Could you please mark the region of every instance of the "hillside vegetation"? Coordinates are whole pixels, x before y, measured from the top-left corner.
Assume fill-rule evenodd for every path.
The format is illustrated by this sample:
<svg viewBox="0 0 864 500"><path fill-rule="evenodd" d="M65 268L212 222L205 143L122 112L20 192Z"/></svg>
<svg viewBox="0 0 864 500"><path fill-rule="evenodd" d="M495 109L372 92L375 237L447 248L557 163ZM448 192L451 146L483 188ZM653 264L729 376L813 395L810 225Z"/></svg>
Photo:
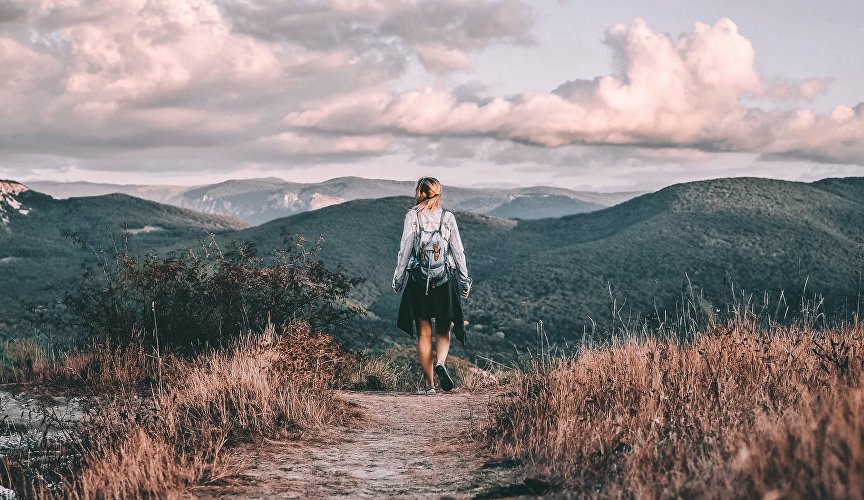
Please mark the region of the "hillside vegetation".
<svg viewBox="0 0 864 500"><path fill-rule="evenodd" d="M308 325L301 322L276 329L272 325L263 332L244 334L219 350L207 350L192 358L157 351L138 344L118 348L107 342L96 343L84 351L67 354L33 372L21 372L39 382L38 390L43 393L74 391L81 394L83 414L73 421L66 421L68 411L59 415L51 409L33 410L32 425L47 425L60 430L25 442L24 448L4 450L0 457L0 484L26 498L176 498L189 495L196 486L224 484L236 479L239 457L231 450L241 444L265 440L297 438L304 431L327 428L347 421L351 414L347 405L330 391L340 382L342 368L352 359L327 337L310 331ZM34 429L16 429L24 435Z"/></svg>
<svg viewBox="0 0 864 500"><path fill-rule="evenodd" d="M128 236L134 241L134 248L141 252L160 251L181 244L195 245L196 239L206 237L208 233L222 234L248 226L241 221L222 216L210 215L148 201L121 194L61 200L33 191L25 191L16 196L16 202L27 208L27 214L14 213L6 226L0 228L0 332L24 318L35 320L56 308L56 290L69 289L80 274L80 265L83 260L97 258L92 252L82 252L70 241L64 237L64 233L76 234L93 242L94 246L109 252L123 246L124 237ZM40 308L36 314L29 313L30 305Z"/></svg>
<svg viewBox="0 0 864 500"><path fill-rule="evenodd" d="M237 476L237 458L230 449L245 442L297 437L298 433L347 421L349 408L331 390L349 384L349 372L358 373L357 356L344 350L318 327L353 318L357 309L345 305L345 297L356 281L325 267L297 240L292 247L271 249L282 257L264 264L247 245L212 246L143 256L126 253L125 246L101 256L62 301L75 323L63 332L87 339L59 349L30 338L0 342L0 382L13 382L15 390L41 394L39 404L30 399L20 416L6 414L6 402L16 396L0 393L4 437L0 463L0 486L9 487L26 498L172 498L188 494L191 487L221 483ZM64 411L55 410L53 395L76 401Z"/></svg>
<svg viewBox="0 0 864 500"><path fill-rule="evenodd" d="M283 217L353 200L372 199L410 194L414 188L414 182L354 177L340 177L317 183L290 182L277 178L230 180L214 184L194 187L147 185L115 185L84 183L33 183L37 190L59 197L90 196L117 192L208 213L232 216L253 224L258 224ZM567 215L591 211L610 206L638 195L634 192L602 193L574 191L568 189L543 186L508 188L473 188L447 187L448 199L455 210L486 214L497 210L497 215L527 219Z"/></svg>
<svg viewBox="0 0 864 500"><path fill-rule="evenodd" d="M861 227L864 223L864 187L861 179L829 179L810 184L751 178L736 178L679 184L592 213L538 220L517 220L460 212L456 213L476 287L464 306L470 323L468 354L503 353L534 344L535 321L543 321L551 341L560 344L587 337L604 338L639 324L652 331L681 331L680 318L688 317L690 331L713 324L728 314L729 303L743 291L780 322L799 308L802 297L825 296L817 319L850 317L856 309L862 253ZM325 237L320 255L328 264L341 264L349 275L368 279L352 291L351 301L368 309L371 315L336 333L340 339L353 346L381 348L410 339L394 327L400 297L389 289L405 211L412 205L408 196L348 202L279 219L251 228L229 231L225 219L193 222L185 218L162 231L135 235L133 247L140 250L199 245L198 223L225 228L217 241L246 240L268 258L267 249L279 247L286 234ZM33 278L44 288L51 273L62 278L75 260L71 249L57 237L69 218L58 214L34 232L46 236L38 241L19 239L14 247L2 245L0 258L14 255L12 265L0 264L0 273L23 290L33 290ZM96 217L88 224L91 232L133 218L135 224L166 225L137 214L136 203L153 213L192 213L114 195L100 202L111 206L129 204L127 213L107 208L96 213L112 212L116 215ZM81 209L96 202L66 200ZM43 252L38 259L14 259L34 252ZM455 195L444 191L445 207ZM83 210L71 220L86 220Z"/></svg>
<svg viewBox="0 0 864 500"><path fill-rule="evenodd" d="M706 325L727 313L733 290L755 292L754 302L760 302L780 320L798 310L802 295L824 294L828 315L839 318L854 311L861 251L860 232L864 216L859 179L841 179L812 184L741 178L679 184L601 211L555 219L520 221L463 213L456 213L475 287L465 309L472 324L468 341L489 349L509 348L496 332L524 347L533 341L534 322L542 319L553 341L574 341L584 334L604 337L647 320L652 328L666 329L682 314L685 301L697 304L691 313ZM404 213L412 203L406 197L352 202L290 217L238 232L235 236L269 247L284 233L324 234L323 258L344 265L350 274L369 278L356 290L355 298L382 320L371 337L402 337L393 325L400 298L389 290Z"/></svg>

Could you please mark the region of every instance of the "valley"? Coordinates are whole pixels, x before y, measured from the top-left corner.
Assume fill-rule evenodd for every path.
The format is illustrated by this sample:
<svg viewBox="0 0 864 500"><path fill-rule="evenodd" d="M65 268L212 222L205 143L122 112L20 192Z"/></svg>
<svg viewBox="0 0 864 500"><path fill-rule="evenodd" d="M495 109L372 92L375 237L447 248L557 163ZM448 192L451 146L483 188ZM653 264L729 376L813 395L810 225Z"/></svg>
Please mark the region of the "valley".
<svg viewBox="0 0 864 500"><path fill-rule="evenodd" d="M742 290L780 319L798 314L802 299L824 298L822 310L826 318L848 318L855 309L864 214L864 191L860 178L830 179L808 184L746 177L679 184L601 210L556 218L520 220L455 210L475 287L465 305L469 326L466 356L513 352L535 344L535 322L542 320L551 342L560 346L587 337L601 340L628 326L668 327L688 306L704 323L725 312ZM213 234L219 245L235 240L249 242L263 255L292 237L324 238L319 255L327 264L343 266L347 274L367 279L353 290L350 299L370 312L367 317L336 335L350 346L382 349L391 344L410 342L410 338L394 327L399 297L389 289L404 213L412 204L407 196L349 201L251 226L236 219L209 215L119 195L57 200L29 190L17 198L32 210L26 215L16 214L0 237L0 272L3 282L0 322L11 326L26 315L22 300L42 307L43 314L52 307L48 292L76 278L83 255L61 236L66 229L88 235L106 248L126 236L133 251L142 252L198 247ZM459 196L446 191L445 206Z"/></svg>

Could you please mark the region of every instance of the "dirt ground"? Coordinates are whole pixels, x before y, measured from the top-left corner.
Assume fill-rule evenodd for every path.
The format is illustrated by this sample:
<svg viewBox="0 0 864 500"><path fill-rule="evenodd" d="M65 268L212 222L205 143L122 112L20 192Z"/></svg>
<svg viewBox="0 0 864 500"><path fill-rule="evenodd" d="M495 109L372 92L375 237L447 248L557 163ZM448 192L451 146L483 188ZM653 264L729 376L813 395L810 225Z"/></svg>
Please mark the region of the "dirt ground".
<svg viewBox="0 0 864 500"><path fill-rule="evenodd" d="M510 498L542 493L544 484L527 479L519 464L493 461L477 444L469 439L469 433L485 415L489 395L455 392L428 396L388 393L363 393L345 392L339 394L354 405L363 418L352 425L290 442L272 442L262 446L247 447L241 451L248 468L242 472L245 479L241 485L216 491L200 492L204 497L235 498L407 497L414 498Z"/></svg>

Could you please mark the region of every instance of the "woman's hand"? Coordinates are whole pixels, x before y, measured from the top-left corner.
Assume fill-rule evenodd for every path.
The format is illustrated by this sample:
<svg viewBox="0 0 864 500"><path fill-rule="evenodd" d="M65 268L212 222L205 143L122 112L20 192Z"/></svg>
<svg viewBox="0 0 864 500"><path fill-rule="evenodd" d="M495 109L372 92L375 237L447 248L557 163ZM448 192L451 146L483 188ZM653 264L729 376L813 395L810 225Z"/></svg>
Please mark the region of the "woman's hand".
<svg viewBox="0 0 864 500"><path fill-rule="evenodd" d="M405 280L404 278L401 280L396 280L394 279L391 285L392 290L393 289L394 293L400 293L404 285Z"/></svg>
<svg viewBox="0 0 864 500"><path fill-rule="evenodd" d="M469 277L462 283L462 287L461 294L462 298L468 298L473 282L473 280Z"/></svg>

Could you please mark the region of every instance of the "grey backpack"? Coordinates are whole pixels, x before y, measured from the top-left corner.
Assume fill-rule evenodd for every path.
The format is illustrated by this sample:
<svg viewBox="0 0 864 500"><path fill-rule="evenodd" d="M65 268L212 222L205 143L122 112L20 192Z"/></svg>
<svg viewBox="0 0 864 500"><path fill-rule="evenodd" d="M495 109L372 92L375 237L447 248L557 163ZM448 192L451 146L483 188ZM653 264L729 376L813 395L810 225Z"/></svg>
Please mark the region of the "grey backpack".
<svg viewBox="0 0 864 500"><path fill-rule="evenodd" d="M420 214L418 213L416 218L417 224L413 248L413 255L417 263L411 273L411 278L416 281L425 282L427 296L431 286L436 287L446 283L450 277L450 271L447 261L449 245L442 232L443 220L447 212L442 210L441 216L437 229L430 231L425 230L420 222Z"/></svg>

